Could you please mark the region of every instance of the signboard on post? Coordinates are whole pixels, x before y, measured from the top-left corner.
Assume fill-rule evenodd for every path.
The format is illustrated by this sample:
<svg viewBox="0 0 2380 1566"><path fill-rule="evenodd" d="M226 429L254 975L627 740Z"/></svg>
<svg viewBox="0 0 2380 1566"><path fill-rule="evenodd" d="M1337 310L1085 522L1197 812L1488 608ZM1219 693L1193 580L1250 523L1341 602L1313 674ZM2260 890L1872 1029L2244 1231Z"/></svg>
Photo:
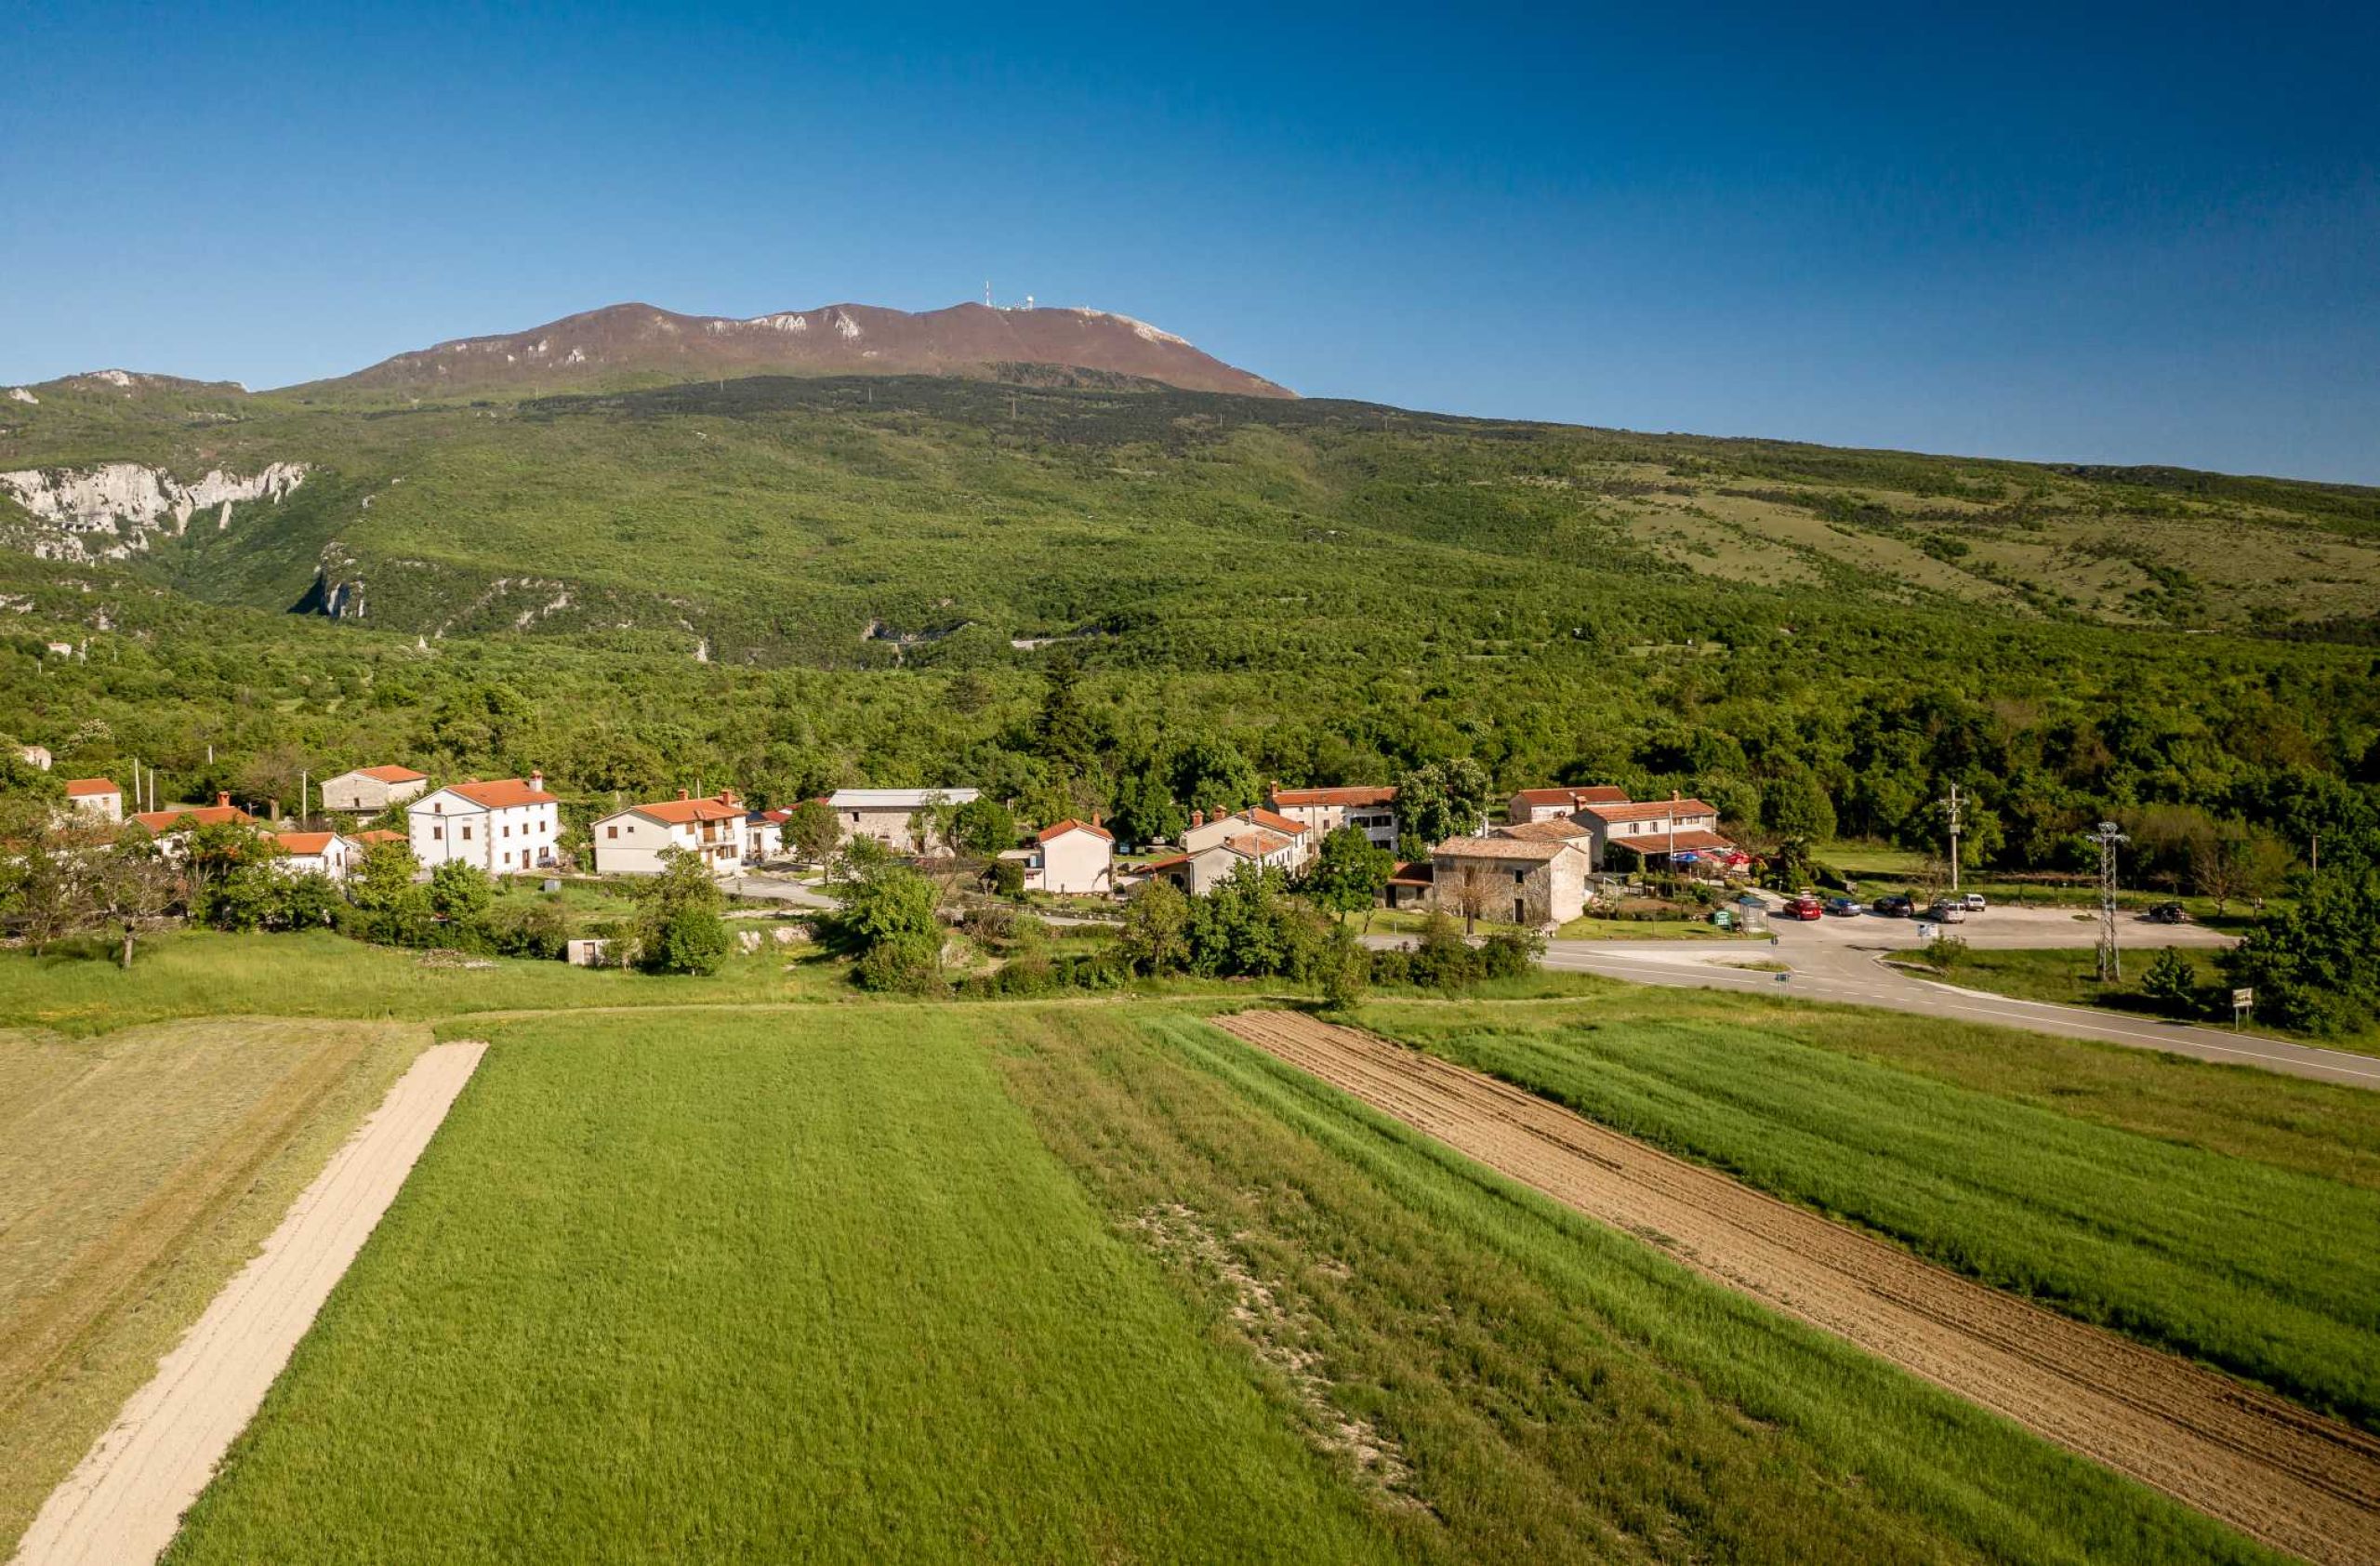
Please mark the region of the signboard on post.
<svg viewBox="0 0 2380 1566"><path fill-rule="evenodd" d="M2252 988L2235 988L2231 993L2235 1030L2239 1029L2242 1017L2252 1010L2255 993Z"/></svg>

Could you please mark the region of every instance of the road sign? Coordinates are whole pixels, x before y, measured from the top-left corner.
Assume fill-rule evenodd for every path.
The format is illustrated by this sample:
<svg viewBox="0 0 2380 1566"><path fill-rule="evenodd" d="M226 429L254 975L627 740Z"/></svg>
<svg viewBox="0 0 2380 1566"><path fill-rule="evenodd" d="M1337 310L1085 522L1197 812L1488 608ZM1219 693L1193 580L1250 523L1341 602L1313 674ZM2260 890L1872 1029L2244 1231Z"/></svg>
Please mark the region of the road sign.
<svg viewBox="0 0 2380 1566"><path fill-rule="evenodd" d="M2232 990L2232 1003L2235 1009L2246 1009L2253 1006L2255 992L2250 988L2240 988Z"/></svg>

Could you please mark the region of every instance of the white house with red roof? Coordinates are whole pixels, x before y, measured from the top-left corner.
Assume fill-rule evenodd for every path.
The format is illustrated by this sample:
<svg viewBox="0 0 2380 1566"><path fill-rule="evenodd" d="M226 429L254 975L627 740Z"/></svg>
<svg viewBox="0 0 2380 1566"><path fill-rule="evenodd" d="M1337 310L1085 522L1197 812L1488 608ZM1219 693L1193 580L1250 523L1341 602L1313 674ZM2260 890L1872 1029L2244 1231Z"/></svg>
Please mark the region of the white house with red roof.
<svg viewBox="0 0 2380 1566"><path fill-rule="evenodd" d="M1264 863L1293 871L1302 866L1314 851L1320 835L1302 821L1260 805L1235 813L1209 817L1194 812L1191 828L1183 834L1182 846L1195 860L1201 855L1234 839L1273 838L1256 856Z"/></svg>
<svg viewBox="0 0 2380 1566"><path fill-rule="evenodd" d="M277 871L286 874L319 874L333 882L344 882L354 865L361 861L364 848L340 833L326 831L291 831L268 834L279 852L272 864Z"/></svg>
<svg viewBox="0 0 2380 1566"><path fill-rule="evenodd" d="M1727 854L1734 845L1718 833L1718 811L1706 802L1675 794L1668 801L1589 804L1580 808L1571 819L1589 829L1593 865L1600 869L1607 864L1609 850L1618 845L1645 857L1663 857L1678 853Z"/></svg>
<svg viewBox="0 0 2380 1566"><path fill-rule="evenodd" d="M430 779L426 774L398 765L381 765L352 770L324 780L320 787L322 807L327 811L372 815L420 796L428 788Z"/></svg>
<svg viewBox="0 0 2380 1566"><path fill-rule="evenodd" d="M696 799L681 789L677 799L632 805L598 819L591 828L592 869L596 874L652 875L666 869L663 855L671 848L694 856L715 878L729 878L741 871L748 812L731 790Z"/></svg>
<svg viewBox="0 0 2380 1566"><path fill-rule="evenodd" d="M1514 826L1570 816L1584 806L1626 803L1629 798L1626 790L1614 786L1599 785L1580 787L1563 787L1520 790L1508 801L1507 822Z"/></svg>
<svg viewBox="0 0 2380 1566"><path fill-rule="evenodd" d="M467 862L491 874L515 873L553 864L559 829L558 798L545 790L542 772L535 772L526 779L470 780L439 789L407 805L408 838L416 861L427 870L450 861Z"/></svg>
<svg viewBox="0 0 2380 1566"><path fill-rule="evenodd" d="M1115 891L1115 847L1113 835L1095 819L1089 823L1068 817L1039 831L1024 862L1025 888L1064 895L1107 895Z"/></svg>
<svg viewBox="0 0 2380 1566"><path fill-rule="evenodd" d="M1356 827L1373 844L1394 851L1397 841L1396 789L1392 786L1352 786L1286 790L1275 787L1268 801L1273 811L1307 828L1316 842L1344 826Z"/></svg>
<svg viewBox="0 0 2380 1566"><path fill-rule="evenodd" d="M64 792L70 804L78 813L112 824L123 821L123 792L119 786L107 778L80 778L67 780Z"/></svg>
<svg viewBox="0 0 2380 1566"><path fill-rule="evenodd" d="M161 839L175 836L199 826L231 824L252 824L255 818L243 810L231 804L228 792L218 792L214 804L203 806L174 805L154 811L136 813L129 818Z"/></svg>

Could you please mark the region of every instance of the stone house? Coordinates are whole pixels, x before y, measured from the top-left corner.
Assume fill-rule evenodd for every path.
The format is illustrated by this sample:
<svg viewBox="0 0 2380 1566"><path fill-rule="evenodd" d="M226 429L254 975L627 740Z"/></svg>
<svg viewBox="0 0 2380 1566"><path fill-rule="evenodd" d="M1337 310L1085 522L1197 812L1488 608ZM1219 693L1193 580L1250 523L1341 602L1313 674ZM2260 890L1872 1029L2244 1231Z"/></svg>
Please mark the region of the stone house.
<svg viewBox="0 0 2380 1566"><path fill-rule="evenodd" d="M897 854L921 854L934 845L918 842L910 825L919 811L933 804L967 804L981 797L974 788L944 789L852 789L836 790L826 802L836 815L841 841L848 842L856 837L871 837Z"/></svg>
<svg viewBox="0 0 2380 1566"><path fill-rule="evenodd" d="M383 765L352 770L324 780L320 787L322 808L332 812L373 815L417 797L429 788L428 775L401 766Z"/></svg>
<svg viewBox="0 0 2380 1566"><path fill-rule="evenodd" d="M1433 901L1437 909L1458 918L1476 917L1513 922L1527 927L1559 925L1582 915L1589 863L1586 848L1576 843L1501 836L1451 838L1435 847L1432 856Z"/></svg>

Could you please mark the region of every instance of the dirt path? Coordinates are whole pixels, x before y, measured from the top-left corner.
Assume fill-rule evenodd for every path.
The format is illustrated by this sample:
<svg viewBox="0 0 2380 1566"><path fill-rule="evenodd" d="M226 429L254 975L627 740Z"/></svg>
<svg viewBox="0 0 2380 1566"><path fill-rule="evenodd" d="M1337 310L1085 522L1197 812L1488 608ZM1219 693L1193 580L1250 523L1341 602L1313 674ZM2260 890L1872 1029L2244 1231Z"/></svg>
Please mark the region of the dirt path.
<svg viewBox="0 0 2380 1566"><path fill-rule="evenodd" d="M1716 1280L1838 1335L2072 1450L2152 1486L2268 1544L2321 1563L2380 1562L2380 1440L2194 1364L2034 1307L1602 1127L1520 1090L1442 1060L1297 1014L1273 1011L1216 1019L1232 1033L1598 1221L1639 1236Z"/></svg>
<svg viewBox="0 0 2380 1566"><path fill-rule="evenodd" d="M254 1413L333 1288L378 1222L485 1051L483 1042L451 1042L427 1049L298 1200L256 1257L218 1295L188 1334L160 1363L157 1375L127 1402L112 1427L47 1500L14 1556L15 1566L135 1566L153 1561L171 1541L180 1518Z"/></svg>

